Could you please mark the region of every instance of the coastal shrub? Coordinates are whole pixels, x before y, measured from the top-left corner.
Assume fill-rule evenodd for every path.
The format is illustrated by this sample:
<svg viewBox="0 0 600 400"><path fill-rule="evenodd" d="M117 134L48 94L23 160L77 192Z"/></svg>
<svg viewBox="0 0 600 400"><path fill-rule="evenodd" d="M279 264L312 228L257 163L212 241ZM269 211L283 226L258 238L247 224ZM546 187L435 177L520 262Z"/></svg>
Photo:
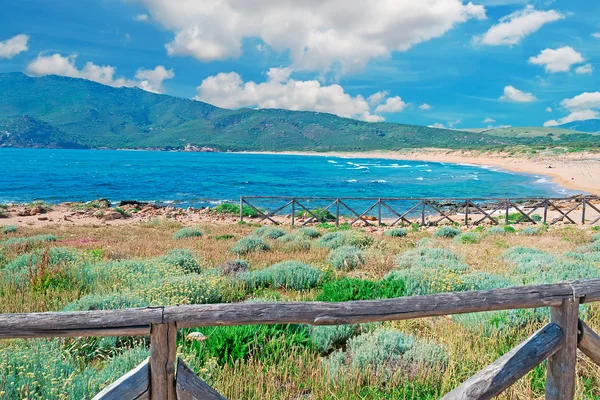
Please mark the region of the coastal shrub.
<svg viewBox="0 0 600 400"><path fill-rule="evenodd" d="M0 231L5 234L13 233L17 231L17 227L13 225L8 225L0 227Z"/></svg>
<svg viewBox="0 0 600 400"><path fill-rule="evenodd" d="M320 237L321 235L316 229L309 227L304 227L297 230L297 233L302 236L309 239L314 239Z"/></svg>
<svg viewBox="0 0 600 400"><path fill-rule="evenodd" d="M447 226L445 226L440 228L433 233L433 237L438 238L453 238L459 235L462 231L456 228L454 228Z"/></svg>
<svg viewBox="0 0 600 400"><path fill-rule="evenodd" d="M475 232L465 232L460 235L456 236L454 240L459 243L466 244L474 244L479 242L479 235Z"/></svg>
<svg viewBox="0 0 600 400"><path fill-rule="evenodd" d="M311 332L311 338L314 348L321 353L325 354L341 346L345 345L347 340L357 332L357 325L334 325L332 326L313 326Z"/></svg>
<svg viewBox="0 0 600 400"><path fill-rule="evenodd" d="M129 293L109 293L107 294L89 294L65 306L62 311L81 311L104 310L109 310L127 308L145 307L149 305L149 302L144 299Z"/></svg>
<svg viewBox="0 0 600 400"><path fill-rule="evenodd" d="M239 216L240 214L240 207L238 204L228 203L222 203L218 205L213 209L218 213L230 215L234 215ZM243 207L243 217L250 217L254 218L259 216L258 212L249 206L245 205Z"/></svg>
<svg viewBox="0 0 600 400"><path fill-rule="evenodd" d="M72 211L79 211L77 210L87 211L99 209L104 208L110 208L111 204L108 200L104 199L99 199L86 202L79 202L70 204L69 209Z"/></svg>
<svg viewBox="0 0 600 400"><path fill-rule="evenodd" d="M416 242L416 247L419 248L430 248L437 247L440 243L434 239L428 238L423 238Z"/></svg>
<svg viewBox="0 0 600 400"><path fill-rule="evenodd" d="M511 287L516 285L517 283L501 275L484 272L472 272L461 277L465 290L487 290Z"/></svg>
<svg viewBox="0 0 600 400"><path fill-rule="evenodd" d="M286 235L286 231L280 228L268 227L269 226L264 226L257 229L253 232L254 235L270 239L276 239Z"/></svg>
<svg viewBox="0 0 600 400"><path fill-rule="evenodd" d="M490 336L501 333L520 330L528 325L546 321L550 318L548 309L539 308L537 309L521 309L494 311L474 313L460 314L451 317L454 321L470 331L485 336Z"/></svg>
<svg viewBox="0 0 600 400"><path fill-rule="evenodd" d="M201 266L198 262L194 257L191 251L187 249L174 249L169 251L166 255L158 258L158 260L170 265L178 267L185 271L192 273L201 273Z"/></svg>
<svg viewBox="0 0 600 400"><path fill-rule="evenodd" d="M177 231L173 234L172 238L177 240L182 239L202 236L202 232L201 230L196 228L187 227L181 229Z"/></svg>
<svg viewBox="0 0 600 400"><path fill-rule="evenodd" d="M405 375L422 366L437 366L443 369L447 364L448 358L441 347L430 342L420 340L415 337L396 330L382 328L371 332L363 333L348 340L346 351L333 353L328 359L330 370L335 373L347 368L357 371L370 371L379 375L388 376L399 374Z"/></svg>
<svg viewBox="0 0 600 400"><path fill-rule="evenodd" d="M296 261L285 261L273 265L265 269L246 272L238 275L239 279L246 283L247 287L252 291L259 288L267 288L303 290L309 289L317 286L323 275L321 271L307 264Z"/></svg>
<svg viewBox="0 0 600 400"><path fill-rule="evenodd" d="M332 214L329 210L326 210L322 208L317 208L312 210L311 209L312 214L305 210L300 211L295 215L299 218L314 218L313 215L316 217L315 219L320 222L334 221L336 220L336 216Z"/></svg>
<svg viewBox="0 0 600 400"><path fill-rule="evenodd" d="M570 280L600 278L600 270L593 261L589 260L578 261L558 260L546 267L545 275L539 277L540 283L553 283Z"/></svg>
<svg viewBox="0 0 600 400"><path fill-rule="evenodd" d="M155 305L194 304L209 304L221 302L227 299L225 294L226 286L226 281L222 277L212 274L190 274L182 276L171 276L158 281L149 287L140 287L132 293L147 300L150 304Z"/></svg>
<svg viewBox="0 0 600 400"><path fill-rule="evenodd" d="M506 235L507 232L506 231L503 227L499 226L493 226L486 229L485 234L489 236L501 236Z"/></svg>
<svg viewBox="0 0 600 400"><path fill-rule="evenodd" d="M297 235L291 240L286 241L283 246L285 251L291 252L296 251L305 251L310 250L311 244L310 240Z"/></svg>
<svg viewBox="0 0 600 400"><path fill-rule="evenodd" d="M502 228L504 228L505 232L510 233L515 233L516 231L516 230L513 226L507 225L506 225Z"/></svg>
<svg viewBox="0 0 600 400"><path fill-rule="evenodd" d="M186 353L191 354L196 358L206 361L210 359L215 359L219 365L232 364L239 360L247 359L252 356L262 360L267 359L282 352L291 347L311 347L311 337L308 327L301 325L291 325L277 324L275 325L248 325L215 327L201 331L197 329L192 329L188 332L200 332L206 335L206 339L202 341L188 340L182 345L186 348Z"/></svg>
<svg viewBox="0 0 600 400"><path fill-rule="evenodd" d="M319 243L320 246L332 250L344 246L355 246L361 248L365 248L369 246L373 243L373 238L369 235L360 231L343 231L341 232L330 232L320 238Z"/></svg>
<svg viewBox="0 0 600 400"><path fill-rule="evenodd" d="M535 236L541 234L542 231L540 227L536 226L529 226L524 228L519 232L523 235L528 236Z"/></svg>
<svg viewBox="0 0 600 400"><path fill-rule="evenodd" d="M396 229L387 230L383 233L387 236L394 237L403 237L407 236L407 232L406 229L402 228L394 228Z"/></svg>
<svg viewBox="0 0 600 400"><path fill-rule="evenodd" d="M514 247L505 252L502 258L506 261L516 264L515 272L525 276L530 275L528 280L537 279L535 275L547 270L550 264L554 262L555 258L550 254L543 251L519 246L520 247Z"/></svg>
<svg viewBox="0 0 600 400"><path fill-rule="evenodd" d="M438 293L470 290L468 289L463 278L463 274L453 271L445 269L433 270L435 269L413 268L391 271L384 276L384 280L398 280L402 281L405 288L404 295L409 296L433 294Z"/></svg>
<svg viewBox="0 0 600 400"><path fill-rule="evenodd" d="M53 235L45 234L28 237L10 238L0 243L2 245L9 247L20 247L24 249L28 249L40 244L47 242L53 242L58 239Z"/></svg>
<svg viewBox="0 0 600 400"><path fill-rule="evenodd" d="M231 249L232 252L242 255L248 254L254 252L268 251L269 247L263 240L263 239L257 236L247 236L237 241L235 245Z"/></svg>
<svg viewBox="0 0 600 400"><path fill-rule="evenodd" d="M405 293L405 285L403 280L393 279L384 279L377 281L366 280L355 278L341 278L343 279L326 282L323 285L322 291L316 297L316 301L336 302L345 301L382 299L402 297Z"/></svg>
<svg viewBox="0 0 600 400"><path fill-rule="evenodd" d="M119 213L124 217L126 218L131 217L131 213L127 212L120 207L115 207L114 210Z"/></svg>
<svg viewBox="0 0 600 400"><path fill-rule="evenodd" d="M441 248L416 248L397 255L395 262L396 266L401 269L413 268L434 269L444 269L457 272L464 272L469 268L467 264L463 262L461 258L457 254L450 250Z"/></svg>
<svg viewBox="0 0 600 400"><path fill-rule="evenodd" d="M232 234L223 234L215 237L215 240L219 241L222 240L228 240L233 239L236 237Z"/></svg>
<svg viewBox="0 0 600 400"><path fill-rule="evenodd" d="M591 235L593 236L591 237L593 241L600 241L600 234L593 234L595 235Z"/></svg>
<svg viewBox="0 0 600 400"><path fill-rule="evenodd" d="M225 275L236 275L243 272L247 272L249 268L248 264L245 260L239 259L234 260L229 260L224 263L220 266L221 272Z"/></svg>
<svg viewBox="0 0 600 400"><path fill-rule="evenodd" d="M353 246L345 246L332 250L329 256L329 260L334 268L340 270L350 271L356 268L365 264L365 259L364 252L360 248Z"/></svg>

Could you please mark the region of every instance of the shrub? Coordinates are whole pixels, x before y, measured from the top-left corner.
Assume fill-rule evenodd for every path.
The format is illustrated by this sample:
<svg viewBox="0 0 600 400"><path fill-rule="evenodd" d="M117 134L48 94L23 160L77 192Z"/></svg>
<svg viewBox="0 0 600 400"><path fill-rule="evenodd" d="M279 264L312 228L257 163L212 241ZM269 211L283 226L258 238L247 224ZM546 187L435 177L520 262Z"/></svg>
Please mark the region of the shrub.
<svg viewBox="0 0 600 400"><path fill-rule="evenodd" d="M503 256L503 259L509 262L516 264L516 272L523 275L531 275L533 279L536 279L535 275L547 270L550 264L554 262L554 257L550 254L540 250L522 247L513 247L506 252Z"/></svg>
<svg viewBox="0 0 600 400"><path fill-rule="evenodd" d="M0 231L5 234L17 232L17 227L13 225L7 225L5 226L0 227Z"/></svg>
<svg viewBox="0 0 600 400"><path fill-rule="evenodd" d="M262 360L277 354L290 347L307 347L311 345L310 332L306 326L277 324L275 325L252 325L216 327L205 330L203 334L208 331L206 340L199 342L190 340L185 342L186 353L191 353L197 358L204 361L214 358L219 365L232 364L236 361L248 358L252 356ZM192 329L196 333L199 329Z"/></svg>
<svg viewBox="0 0 600 400"><path fill-rule="evenodd" d="M299 290L306 290L317 286L323 275L321 271L301 262L295 261L284 261L261 270L256 270L239 274L238 277L247 285L250 290L254 290L258 288L279 288Z"/></svg>
<svg viewBox="0 0 600 400"><path fill-rule="evenodd" d="M436 248L417 248L400 254L396 257L395 262L396 266L402 269L413 268L436 269L444 269L457 272L464 272L469 268L456 253L448 249Z"/></svg>
<svg viewBox="0 0 600 400"><path fill-rule="evenodd" d="M240 215L240 207L238 204L228 203L223 203L216 206L214 210L218 213L222 214L235 215ZM254 218L259 216L258 212L249 206L245 205L243 207L243 217L250 217Z"/></svg>
<svg viewBox="0 0 600 400"><path fill-rule="evenodd" d="M220 240L228 240L233 239L236 237L232 234L223 234L221 235L217 235L215 239L219 241Z"/></svg>
<svg viewBox="0 0 600 400"><path fill-rule="evenodd" d="M418 241L417 240L416 247L419 248L433 248L438 246L439 242L434 239L428 238L423 238Z"/></svg>
<svg viewBox="0 0 600 400"><path fill-rule="evenodd" d="M396 373L405 374L421 366L439 366L443 367L447 366L448 359L443 349L435 344L420 340L415 337L396 330L386 329L378 329L371 332L364 333L348 340L346 352L339 351L337 355L329 358L330 367L332 371L339 371L346 366L358 371L369 371L386 376L394 375ZM398 366L406 368L405 372L399 370Z"/></svg>
<svg viewBox="0 0 600 400"><path fill-rule="evenodd" d="M517 230L513 227L509 225L506 225L502 228L504 228L505 232L510 233L515 233L516 231Z"/></svg>
<svg viewBox="0 0 600 400"><path fill-rule="evenodd" d="M181 229L177 231L173 234L172 238L177 240L182 239L202 236L202 233L200 229L187 227Z"/></svg>
<svg viewBox="0 0 600 400"><path fill-rule="evenodd" d="M362 250L354 246L345 246L332 250L329 256L329 260L335 269L349 271L354 269L365 264L365 258L364 254Z"/></svg>
<svg viewBox="0 0 600 400"><path fill-rule="evenodd" d="M254 252L268 251L269 247L260 237L254 236L247 236L237 241L235 245L231 249L232 252L242 255L247 254Z"/></svg>
<svg viewBox="0 0 600 400"><path fill-rule="evenodd" d="M343 278L343 279L325 282L321 293L316 298L317 301L337 302L343 301L380 299L395 298L403 296L405 292L405 285L403 280L389 279L383 279L379 281L364 280L356 278Z"/></svg>
<svg viewBox="0 0 600 400"><path fill-rule="evenodd" d="M528 236L535 236L541 234L541 228L536 226L529 226L524 228L519 232L523 235Z"/></svg>
<svg viewBox="0 0 600 400"><path fill-rule="evenodd" d="M221 302L227 297L224 292L226 283L224 278L216 275L208 274L199 275L195 274L190 274L182 276L176 276L168 277L158 281L149 287L140 287L132 293L147 300L150 304L155 305L192 304L209 304Z"/></svg>
<svg viewBox="0 0 600 400"><path fill-rule="evenodd" d="M297 230L298 234L309 239L314 239L320 237L320 233L315 229L310 227L304 227Z"/></svg>
<svg viewBox="0 0 600 400"><path fill-rule="evenodd" d="M284 249L287 251L305 251L310 250L311 246L311 244L310 240L304 238L299 236L298 236L293 239L294 240L289 240L284 243Z"/></svg>
<svg viewBox="0 0 600 400"><path fill-rule="evenodd" d="M332 214L329 210L326 210L322 208L317 208L310 211L317 217L315 219L319 222L336 221L336 216ZM295 215L299 218L313 218L313 215L305 210L301 210Z"/></svg>
<svg viewBox="0 0 600 400"><path fill-rule="evenodd" d="M271 239L276 239L285 235L286 235L286 233L283 229L271 227L264 226L259 228L254 231L254 235Z"/></svg>
<svg viewBox="0 0 600 400"><path fill-rule="evenodd" d="M350 245L361 248L365 248L369 246L373 243L373 238L361 231L344 231L342 232L332 232L325 235L319 239L319 244L320 246L331 250L337 248Z"/></svg>
<svg viewBox="0 0 600 400"><path fill-rule="evenodd" d="M592 240L595 241L600 241L600 234L596 234L592 235Z"/></svg>
<svg viewBox="0 0 600 400"><path fill-rule="evenodd" d="M11 246L18 247L22 247L26 249L30 248L45 242L53 242L57 240L55 236L47 234L45 235L38 235L30 237L14 238L10 238L0 243L1 244L7 247Z"/></svg>
<svg viewBox="0 0 600 400"><path fill-rule="evenodd" d="M474 244L479 242L479 237L477 233L475 232L465 232L460 235L455 237L455 241L456 241L463 244Z"/></svg>
<svg viewBox="0 0 600 400"><path fill-rule="evenodd" d="M167 264L173 266L178 267L185 271L192 273L201 273L201 266L194 257L190 250L186 249L173 249L168 252L165 256L159 257L159 261L162 261Z"/></svg>
<svg viewBox="0 0 600 400"><path fill-rule="evenodd" d="M402 228L397 228L389 230L388 230L383 233L387 236L394 237L403 237L407 236L407 232L406 229Z"/></svg>
<svg viewBox="0 0 600 400"><path fill-rule="evenodd" d="M107 294L93 294L87 295L67 305L62 311L80 311L103 310L109 310L126 308L145 307L149 305L149 302L144 299L129 293L111 293Z"/></svg>
<svg viewBox="0 0 600 400"><path fill-rule="evenodd" d="M404 295L408 296L434 294L437 293L470 290L468 289L463 279L464 275L458 274L454 271L443 269L436 270L432 269L413 268L402 270L395 270L388 273L384 278L390 280L398 280L402 281L405 287L404 291Z"/></svg>
<svg viewBox="0 0 600 400"><path fill-rule="evenodd" d="M474 272L464 275L462 278L465 290L487 290L494 289L511 287L516 285L516 282L514 282L501 275L496 274L492 274L484 272Z"/></svg>
<svg viewBox="0 0 600 400"><path fill-rule="evenodd" d="M493 227L489 227L485 232L486 235L493 236L501 236L506 234L507 233L505 229L503 227L499 226L491 226Z"/></svg>
<svg viewBox="0 0 600 400"><path fill-rule="evenodd" d="M462 231L458 229L446 226L440 228L434 232L433 237L438 238L453 238L459 235Z"/></svg>
<svg viewBox="0 0 600 400"><path fill-rule="evenodd" d="M236 275L240 273L248 271L249 267L248 263L244 260L240 259L234 260L229 260L224 263L220 266L221 272L225 275Z"/></svg>
<svg viewBox="0 0 600 400"><path fill-rule="evenodd" d="M130 213L125 211L121 208L119 207L115 207L114 210L119 213L124 217L127 218L127 217L131 217L131 215Z"/></svg>
<svg viewBox="0 0 600 400"><path fill-rule="evenodd" d="M357 330L357 325L336 325L332 326L313 326L311 332L311 338L313 345L317 351L324 354L344 345L349 338L354 335Z"/></svg>
<svg viewBox="0 0 600 400"><path fill-rule="evenodd" d="M520 309L496 311L474 313L460 314L452 316L452 319L470 331L487 336L489 336L511 330L519 330L530 324L547 320L549 314L548 309L537 308L539 309Z"/></svg>

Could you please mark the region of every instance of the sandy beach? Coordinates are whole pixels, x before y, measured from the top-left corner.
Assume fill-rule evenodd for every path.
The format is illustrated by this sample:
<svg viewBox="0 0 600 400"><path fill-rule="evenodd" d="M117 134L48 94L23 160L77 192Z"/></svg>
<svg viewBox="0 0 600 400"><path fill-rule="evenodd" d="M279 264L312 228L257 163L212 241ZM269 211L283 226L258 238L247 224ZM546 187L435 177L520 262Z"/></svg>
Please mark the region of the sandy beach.
<svg viewBox="0 0 600 400"><path fill-rule="evenodd" d="M510 171L549 176L556 183L566 188L591 194L600 195L600 154L587 152L562 154L560 155L540 153L529 157L522 157L511 155L507 153L486 153L471 151L459 151L439 149L418 149L420 150L396 152L392 151L346 152L247 152L255 154L279 154L365 158L374 158L436 162L461 163L490 166L496 167Z"/></svg>

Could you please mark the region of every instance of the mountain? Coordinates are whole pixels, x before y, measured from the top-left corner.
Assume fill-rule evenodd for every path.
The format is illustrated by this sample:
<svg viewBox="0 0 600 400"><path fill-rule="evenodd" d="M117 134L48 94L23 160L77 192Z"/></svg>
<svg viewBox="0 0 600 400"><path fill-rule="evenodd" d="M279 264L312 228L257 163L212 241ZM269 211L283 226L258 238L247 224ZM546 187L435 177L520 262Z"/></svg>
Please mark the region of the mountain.
<svg viewBox="0 0 600 400"><path fill-rule="evenodd" d="M600 133L600 119L588 119L590 120L579 121L575 121L564 124L557 126L559 128L579 131L581 132L596 133Z"/></svg>
<svg viewBox="0 0 600 400"><path fill-rule="evenodd" d="M486 148L500 148L513 145L555 145L558 141L561 145L583 147L598 146L598 140L590 135L577 133L555 137L549 135L518 137L440 129L392 123L368 123L324 113L291 111L278 109L244 109L232 110L222 109L203 102L150 93L137 88L115 88L86 80L56 76L33 78L20 73L0 74L0 147L126 148L135 149L146 148L183 150L187 145L211 148L220 151L280 151L287 150L338 151L387 150L429 147L461 149Z"/></svg>

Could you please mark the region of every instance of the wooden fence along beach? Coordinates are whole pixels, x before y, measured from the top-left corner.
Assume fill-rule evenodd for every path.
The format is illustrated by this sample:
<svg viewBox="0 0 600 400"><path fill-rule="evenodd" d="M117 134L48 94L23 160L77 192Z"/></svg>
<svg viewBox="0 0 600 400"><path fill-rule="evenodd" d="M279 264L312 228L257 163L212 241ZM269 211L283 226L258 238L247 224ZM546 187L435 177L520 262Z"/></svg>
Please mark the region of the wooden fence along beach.
<svg viewBox="0 0 600 400"><path fill-rule="evenodd" d="M150 336L150 358L100 392L94 399L152 399L224 399L221 395L198 377L180 360L176 360L177 328L261 324L290 324L333 325L401 320L477 312L525 308L550 307L551 315L549 323L497 360L484 368L446 395L442 399L489 399L501 393L540 363L548 359L546 390L546 400L568 400L574 397L576 375L577 347L600 366L600 336L591 330L578 316L579 305L600 301L600 279L589 279L546 285L533 285L481 291L458 292L380 300L368 300L333 303L313 302L289 302L189 305L75 312L56 312L0 315L0 338L76 337L81 336Z"/></svg>

